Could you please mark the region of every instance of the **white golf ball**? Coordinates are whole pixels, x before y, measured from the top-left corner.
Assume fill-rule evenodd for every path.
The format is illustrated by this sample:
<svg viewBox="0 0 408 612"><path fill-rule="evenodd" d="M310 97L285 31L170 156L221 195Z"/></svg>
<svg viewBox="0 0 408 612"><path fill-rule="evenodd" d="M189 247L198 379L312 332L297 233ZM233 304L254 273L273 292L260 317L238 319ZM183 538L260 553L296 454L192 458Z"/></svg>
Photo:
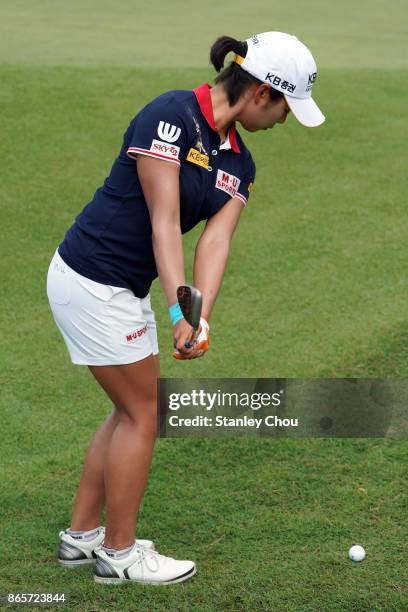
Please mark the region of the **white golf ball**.
<svg viewBox="0 0 408 612"><path fill-rule="evenodd" d="M358 562L363 561L366 555L365 550L362 545L353 545L349 550L348 554L350 559L355 562Z"/></svg>

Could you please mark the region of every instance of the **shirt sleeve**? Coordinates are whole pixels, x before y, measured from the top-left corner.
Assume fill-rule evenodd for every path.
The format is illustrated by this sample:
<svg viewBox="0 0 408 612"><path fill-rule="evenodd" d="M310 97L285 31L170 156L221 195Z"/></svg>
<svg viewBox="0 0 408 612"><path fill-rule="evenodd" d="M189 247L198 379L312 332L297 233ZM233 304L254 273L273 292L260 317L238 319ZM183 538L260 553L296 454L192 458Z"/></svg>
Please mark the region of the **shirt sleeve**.
<svg viewBox="0 0 408 612"><path fill-rule="evenodd" d="M242 201L245 206L247 203L254 184L256 172L256 168L251 155L249 155L246 166L246 170L244 173L243 179L241 180L237 191L234 196Z"/></svg>
<svg viewBox="0 0 408 612"><path fill-rule="evenodd" d="M182 106L179 102L159 96L140 111L133 121L126 144L126 152L129 157L136 159L137 155L145 155L159 159L166 160L180 165L180 161L185 154L187 143L187 129Z"/></svg>

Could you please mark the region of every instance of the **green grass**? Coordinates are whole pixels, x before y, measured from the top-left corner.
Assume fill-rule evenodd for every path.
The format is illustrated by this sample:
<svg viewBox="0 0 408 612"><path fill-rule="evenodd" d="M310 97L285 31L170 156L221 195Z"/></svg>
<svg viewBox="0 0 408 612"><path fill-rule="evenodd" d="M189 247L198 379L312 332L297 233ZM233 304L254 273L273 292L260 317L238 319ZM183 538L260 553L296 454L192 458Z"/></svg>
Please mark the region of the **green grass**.
<svg viewBox="0 0 408 612"><path fill-rule="evenodd" d="M246 138L257 164L257 180L234 242L228 270L212 323L213 350L203 359L189 364L173 362L169 350L163 350L163 371L167 377L187 372L189 376L307 377L314 376L407 376L408 370L403 338L406 325L405 307L408 281L405 245L407 226L405 200L408 158L404 135L408 90L405 71L388 72L394 86L392 97L379 83L382 72L370 70L329 71L319 89L321 104L329 118L321 130L302 130L292 117L272 133L252 134ZM61 356L65 355L57 330L53 328L44 294L44 281L49 259L72 221L107 174L130 118L145 102L159 93L161 88L190 87L212 76L207 70L168 70L164 76L160 70L45 68L2 68L3 138L1 145L4 181L7 186L2 201L2 226L12 248L4 249L0 266L6 281L8 304L2 316L19 316L19 330L32 329L32 319L23 319L29 302L41 319L42 344L29 332L37 351L52 338ZM158 283L151 292L159 320L161 347L170 347L170 329ZM201 228L186 236L187 266L190 275L193 246ZM110 85L109 97L105 92L107 79Z"/></svg>
<svg viewBox="0 0 408 612"><path fill-rule="evenodd" d="M68 0L3 0L0 4L0 58L3 63L44 64L139 66L175 67L180 66L201 66L206 65L210 46L217 36L225 34L244 39L257 32L271 30L293 33L310 45L320 67L354 67L403 68L408 66L406 47L407 26L405 17L406 7L404 0L360 0L356 3L349 0L339 3L322 0L275 2L252 0L249 8L247 0L210 0L194 4L179 0L166 3L162 0L151 0L147 2L126 2L122 0Z"/></svg>
<svg viewBox="0 0 408 612"><path fill-rule="evenodd" d="M28 447L23 450L18 462L7 460L6 490L3 494L3 531L9 543L3 551L2 590L45 590L64 591L70 595L72 609L87 610L170 610L398 610L402 610L406 593L406 528L402 518L407 511L404 497L406 449L403 441L380 440L338 441L281 441L273 446L266 441L233 440L213 442L161 441L156 450L150 483L144 499L139 529L140 536L154 537L158 548L165 553L184 556L193 551L199 566L199 575L187 584L166 588L125 586L112 589L93 585L91 570L67 571L55 566L55 545L50 539L69 518L69 506L75 491L75 484L87 435L85 427L74 437L71 430L60 431L55 437L51 432L36 434L35 443L42 446L42 452L32 454ZM367 560L360 565L353 565L347 558L348 546L357 540L366 544ZM64 418L75 426L80 420L75 409L64 412ZM95 427L98 420L98 402L88 399L88 413L93 410ZM21 408L31 421L31 405ZM58 410L52 416L58 421Z"/></svg>
<svg viewBox="0 0 408 612"><path fill-rule="evenodd" d="M132 585L115 589L96 587L89 569L66 573L54 563L57 532L67 526L87 440L110 409L107 400L85 369L72 367L46 302L45 279L49 260L69 225L107 175L129 121L142 105L165 89L190 88L214 76L205 66L208 49L215 36L225 32L245 36L270 26L300 33L316 52L321 69L315 95L328 119L320 130L304 130L291 118L272 132L243 135L257 162L256 185L234 241L227 274L212 320L212 347L204 359L187 364L171 358L171 332L158 283L151 291L159 326L163 377L408 377L406 297L407 293L406 204L408 155L406 145L407 56L401 52L405 27L401 2L346 3L322 12L327 3L294 3L279 7L256 1L249 16L244 3L206 3L193 26L181 3L126 4L118 15L116 2L1 2L0 70L0 154L2 173L0 274L2 279L0 382L1 386L2 538L0 590L68 591L75 610L174 610L373 611L406 609L408 578L407 559L406 440L159 440L139 523L140 537L152 537L162 553L197 559L199 574L186 584L162 589ZM366 545L367 560L356 566L347 559L347 548L356 541ZM189 267L198 230L185 237ZM174 24L173 36L164 34L169 22Z"/></svg>

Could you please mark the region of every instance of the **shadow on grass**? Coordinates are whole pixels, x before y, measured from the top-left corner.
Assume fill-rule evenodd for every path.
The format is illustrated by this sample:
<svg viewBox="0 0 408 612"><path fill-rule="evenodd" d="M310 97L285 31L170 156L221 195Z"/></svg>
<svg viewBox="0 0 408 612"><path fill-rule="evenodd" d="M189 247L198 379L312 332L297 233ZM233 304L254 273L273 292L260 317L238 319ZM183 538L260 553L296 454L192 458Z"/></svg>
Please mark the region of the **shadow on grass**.
<svg viewBox="0 0 408 612"><path fill-rule="evenodd" d="M377 338L366 350L357 350L335 368L330 374L331 376L360 378L365 377L390 378L408 378L408 322L404 322L390 328L380 335ZM325 372L322 376L327 376L328 372Z"/></svg>

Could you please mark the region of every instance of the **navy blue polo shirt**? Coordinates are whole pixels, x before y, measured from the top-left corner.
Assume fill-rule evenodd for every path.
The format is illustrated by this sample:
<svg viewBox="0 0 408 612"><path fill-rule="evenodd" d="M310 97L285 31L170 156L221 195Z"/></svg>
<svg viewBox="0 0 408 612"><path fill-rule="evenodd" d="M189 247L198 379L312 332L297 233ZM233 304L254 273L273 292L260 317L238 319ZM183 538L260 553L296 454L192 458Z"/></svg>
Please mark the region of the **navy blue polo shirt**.
<svg viewBox="0 0 408 612"><path fill-rule="evenodd" d="M208 219L218 211L233 197L246 204L255 178L255 166L250 153L233 125L229 127L226 139L222 145L214 120L209 85L203 84L194 90L174 90L162 94L142 109L131 122L125 134L122 147L103 186L96 191L92 200L78 216L59 247L59 253L66 263L78 273L99 283L132 289L136 297L144 298L157 274L152 243L152 229L147 206L137 172L135 160L138 155L146 155L180 165L180 222L182 233L188 232L201 221Z"/></svg>

